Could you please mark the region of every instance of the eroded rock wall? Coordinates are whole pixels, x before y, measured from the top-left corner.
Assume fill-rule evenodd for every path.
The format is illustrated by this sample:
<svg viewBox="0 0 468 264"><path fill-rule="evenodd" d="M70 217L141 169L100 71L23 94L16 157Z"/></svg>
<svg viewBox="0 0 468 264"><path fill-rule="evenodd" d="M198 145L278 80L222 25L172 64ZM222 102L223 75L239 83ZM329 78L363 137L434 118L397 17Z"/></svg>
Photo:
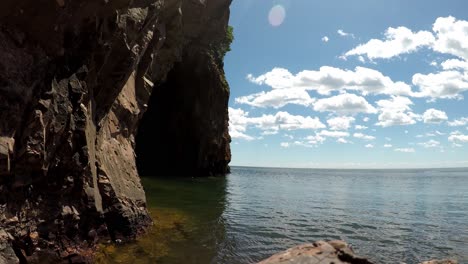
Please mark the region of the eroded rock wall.
<svg viewBox="0 0 468 264"><path fill-rule="evenodd" d="M153 146L159 152L177 150L165 159L184 168L181 172L202 175L222 174L227 172L230 159L227 106L229 90L224 78L222 61L213 51L226 34L231 0L96 0L81 1L60 0L4 0L0 5L0 246L0 262L15 252L19 261L37 262L44 258L60 261L78 261L91 257L94 244L99 238L132 239L151 222L147 212L144 192L138 175L135 158L136 137L141 119L150 105L161 122L162 136L181 126L185 132L165 139L174 142L157 146L162 138L144 137L141 143ZM176 108L162 102L175 102Z"/></svg>

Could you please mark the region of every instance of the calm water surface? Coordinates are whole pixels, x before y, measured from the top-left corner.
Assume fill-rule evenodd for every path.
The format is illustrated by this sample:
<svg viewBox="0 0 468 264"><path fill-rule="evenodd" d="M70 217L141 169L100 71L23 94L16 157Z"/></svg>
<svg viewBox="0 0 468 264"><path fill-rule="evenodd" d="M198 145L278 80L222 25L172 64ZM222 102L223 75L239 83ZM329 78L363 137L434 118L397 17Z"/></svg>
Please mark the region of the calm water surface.
<svg viewBox="0 0 468 264"><path fill-rule="evenodd" d="M428 170L326 170L254 168L234 167L231 174L225 178L189 179L143 179L150 209L155 219L155 225L149 234L142 238L137 243L116 248L112 246L104 248L102 258L105 263L253 263L296 244L320 240L342 239L351 244L356 252L378 263L411 263L434 258L455 258L461 263L468 263L468 169Z"/></svg>

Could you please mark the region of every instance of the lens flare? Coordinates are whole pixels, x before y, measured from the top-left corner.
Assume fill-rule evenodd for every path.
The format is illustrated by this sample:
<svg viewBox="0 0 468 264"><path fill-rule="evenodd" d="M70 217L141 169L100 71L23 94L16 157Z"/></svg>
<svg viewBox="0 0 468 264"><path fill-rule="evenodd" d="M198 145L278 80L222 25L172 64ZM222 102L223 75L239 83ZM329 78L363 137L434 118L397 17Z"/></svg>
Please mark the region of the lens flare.
<svg viewBox="0 0 468 264"><path fill-rule="evenodd" d="M270 10L268 18L269 22L272 26L277 27L281 25L283 23L286 16L286 12L285 8L281 5L276 5Z"/></svg>

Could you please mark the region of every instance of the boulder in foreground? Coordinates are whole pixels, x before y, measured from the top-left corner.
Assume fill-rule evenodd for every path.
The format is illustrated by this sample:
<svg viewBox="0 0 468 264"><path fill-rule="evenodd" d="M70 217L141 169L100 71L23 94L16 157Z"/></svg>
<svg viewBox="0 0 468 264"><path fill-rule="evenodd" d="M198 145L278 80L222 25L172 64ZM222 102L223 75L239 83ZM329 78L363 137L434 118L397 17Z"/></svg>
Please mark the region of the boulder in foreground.
<svg viewBox="0 0 468 264"><path fill-rule="evenodd" d="M342 264L346 263L357 264L373 264L368 260L354 254L354 253L348 244L342 241L331 241L327 242L323 241L319 241L314 243L297 246L276 254L267 259L263 260L258 264L274 264L278 263L285 264L310 264L327 263Z"/></svg>
<svg viewBox="0 0 468 264"><path fill-rule="evenodd" d="M294 247L282 252L276 254L258 263L259 264L327 264L370 264L374 263L367 259L356 255L348 244L343 241L336 240L327 242L323 241L319 241L311 244L306 244ZM452 260L432 260L423 262L420 264L456 264L459 262Z"/></svg>

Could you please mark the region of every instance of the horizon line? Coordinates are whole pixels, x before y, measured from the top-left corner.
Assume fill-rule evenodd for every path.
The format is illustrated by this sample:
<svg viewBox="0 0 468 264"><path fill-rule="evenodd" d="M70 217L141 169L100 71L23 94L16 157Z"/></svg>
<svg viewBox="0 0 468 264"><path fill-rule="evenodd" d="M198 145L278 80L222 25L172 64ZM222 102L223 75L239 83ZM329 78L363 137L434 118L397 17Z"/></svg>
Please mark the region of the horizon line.
<svg viewBox="0 0 468 264"><path fill-rule="evenodd" d="M230 167L254 168L260 168L283 169L304 169L327 170L419 170L450 169L468 169L468 167L460 166L462 167L405 167L397 167L393 168L385 167L374 167L376 168L368 167L364 167L360 168L356 167L344 167L340 168L326 167L298 167L276 166L264 166L242 165L230 165Z"/></svg>

